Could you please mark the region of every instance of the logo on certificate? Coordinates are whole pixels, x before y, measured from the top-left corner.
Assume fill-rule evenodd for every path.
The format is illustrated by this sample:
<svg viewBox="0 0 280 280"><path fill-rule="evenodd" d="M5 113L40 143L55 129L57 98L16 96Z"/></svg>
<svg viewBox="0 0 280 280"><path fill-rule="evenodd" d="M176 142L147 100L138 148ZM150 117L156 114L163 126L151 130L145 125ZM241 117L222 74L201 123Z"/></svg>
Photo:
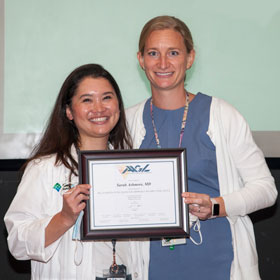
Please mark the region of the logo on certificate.
<svg viewBox="0 0 280 280"><path fill-rule="evenodd" d="M149 168L150 164L146 164L142 165L136 164L138 165L125 165L119 166L119 172L125 177L129 174L144 173L148 173L152 171Z"/></svg>

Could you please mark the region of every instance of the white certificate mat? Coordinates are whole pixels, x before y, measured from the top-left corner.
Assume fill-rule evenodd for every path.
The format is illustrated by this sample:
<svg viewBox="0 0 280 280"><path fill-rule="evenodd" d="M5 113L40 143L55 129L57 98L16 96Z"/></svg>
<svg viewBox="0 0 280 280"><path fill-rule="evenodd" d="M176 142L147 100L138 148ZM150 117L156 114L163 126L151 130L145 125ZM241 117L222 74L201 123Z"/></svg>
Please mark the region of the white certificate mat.
<svg viewBox="0 0 280 280"><path fill-rule="evenodd" d="M185 166L182 162L185 162L185 149L157 149L158 150L137 150L129 151L127 156L125 151L118 151L102 152L103 156L99 157L100 153L88 158L85 165L87 172L85 177L87 182L80 182L90 184L92 187L90 191L90 198L87 202L87 206L83 231L88 232L90 236L97 235L99 239L105 232L105 236L113 234L122 235L121 237L148 236L161 235L168 236L170 231L174 234L178 228L183 230L180 235L187 235L188 230L187 209L181 197L181 193L186 191L187 185ZM80 170L82 174L86 173ZM175 150L177 153L173 155ZM86 223L86 231L84 229Z"/></svg>
<svg viewBox="0 0 280 280"><path fill-rule="evenodd" d="M126 228L141 228L149 226L153 227L164 226L179 226L179 207L177 202L178 190L177 186L178 182L176 174L177 167L177 163L176 159L148 159L150 160L126 161L118 160L94 162L90 162L89 171L90 175L91 193L90 210L93 215L91 215L91 229Z"/></svg>

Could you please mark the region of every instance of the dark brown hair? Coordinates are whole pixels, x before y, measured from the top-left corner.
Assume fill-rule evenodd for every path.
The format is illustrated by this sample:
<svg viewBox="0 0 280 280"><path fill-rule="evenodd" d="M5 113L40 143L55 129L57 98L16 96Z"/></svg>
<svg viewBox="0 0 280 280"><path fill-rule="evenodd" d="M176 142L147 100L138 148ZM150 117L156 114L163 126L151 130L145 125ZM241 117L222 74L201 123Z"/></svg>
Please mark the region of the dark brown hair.
<svg viewBox="0 0 280 280"><path fill-rule="evenodd" d="M68 75L61 88L52 112L48 122L47 127L43 135L39 144L35 148L32 156L26 163L23 168L32 160L56 153L56 164L61 163L71 170L71 173L77 174L77 168L78 164L71 154L71 148L73 144L78 149L80 142L79 132L73 121L69 120L66 115L66 110L67 106L71 107L72 99L81 81L87 77L98 78L104 78L109 81L116 93L119 105L120 115L119 119L116 125L110 133L109 137L109 141L113 146L116 149L132 148L131 138L130 138L126 124L123 100L122 99L120 90L115 80L109 72L100 65L96 64L88 64L78 67Z"/></svg>
<svg viewBox="0 0 280 280"><path fill-rule="evenodd" d="M156 30L172 29L178 32L182 35L187 52L188 54L194 48L192 36L190 31L186 24L184 22L177 18L172 16L158 16L148 21L143 28L139 39L139 51L142 55L144 54L145 44L147 39L152 32Z"/></svg>

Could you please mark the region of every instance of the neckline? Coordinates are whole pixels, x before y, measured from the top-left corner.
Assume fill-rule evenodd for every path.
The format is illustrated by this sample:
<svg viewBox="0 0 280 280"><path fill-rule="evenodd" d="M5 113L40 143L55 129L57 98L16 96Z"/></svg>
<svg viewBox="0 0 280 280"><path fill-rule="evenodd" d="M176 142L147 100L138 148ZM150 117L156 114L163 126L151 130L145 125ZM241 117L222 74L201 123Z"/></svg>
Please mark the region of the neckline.
<svg viewBox="0 0 280 280"><path fill-rule="evenodd" d="M183 106L179 108L171 110L167 109L164 109L160 108L153 104L153 107L155 111L160 112L171 113L169 114L179 112L182 110L184 110L185 106ZM199 101L201 95L203 94L199 92L194 96L194 97L190 103L189 101L189 111L190 109L194 103L198 102L198 99ZM151 96L148 100L149 105L150 103L150 99L152 98Z"/></svg>
<svg viewBox="0 0 280 280"><path fill-rule="evenodd" d="M179 143L178 147L181 147L183 137L185 129L187 118L189 107L189 94L186 90L186 102L184 107L183 118L182 116L181 126ZM153 101L151 97L150 102L150 112L152 123L153 128L154 132L155 140L157 144L157 148L161 148L160 140L158 134L155 123L154 118L154 116Z"/></svg>

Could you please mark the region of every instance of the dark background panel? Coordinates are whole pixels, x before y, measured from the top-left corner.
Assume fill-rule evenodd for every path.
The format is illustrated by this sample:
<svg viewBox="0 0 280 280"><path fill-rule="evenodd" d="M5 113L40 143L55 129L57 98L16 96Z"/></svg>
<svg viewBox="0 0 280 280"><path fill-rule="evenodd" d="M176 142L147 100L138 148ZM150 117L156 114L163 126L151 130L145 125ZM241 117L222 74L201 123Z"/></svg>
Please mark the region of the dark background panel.
<svg viewBox="0 0 280 280"><path fill-rule="evenodd" d="M255 234L260 267L260 273L263 280L276 280L280 279L280 244L279 240L280 234L280 197L278 196L276 204L274 206L256 212L250 215L254 225ZM277 188L280 194L280 169L271 169L271 173L275 179Z"/></svg>
<svg viewBox="0 0 280 280"><path fill-rule="evenodd" d="M0 160L0 235L0 256L1 262L0 279L16 280L21 279L23 280L30 279L30 261L18 261L13 258L9 252L6 240L7 234L3 219L4 216L15 194L22 173L19 169L25 161L23 160ZM280 199L279 196L275 205L269 208L258 211L250 215L254 225L259 261L260 271L262 280L278 280L280 273L280 244L279 240L280 232ZM275 179L278 191L280 191L280 158L266 158L268 165Z"/></svg>
<svg viewBox="0 0 280 280"><path fill-rule="evenodd" d="M15 259L9 252L6 240L7 236L7 232L3 220L4 216L15 194L20 178L21 172L17 171L0 171L0 220L1 218L0 227L0 254L1 264L0 275L0 279L6 280L30 279L30 261L19 261Z"/></svg>

